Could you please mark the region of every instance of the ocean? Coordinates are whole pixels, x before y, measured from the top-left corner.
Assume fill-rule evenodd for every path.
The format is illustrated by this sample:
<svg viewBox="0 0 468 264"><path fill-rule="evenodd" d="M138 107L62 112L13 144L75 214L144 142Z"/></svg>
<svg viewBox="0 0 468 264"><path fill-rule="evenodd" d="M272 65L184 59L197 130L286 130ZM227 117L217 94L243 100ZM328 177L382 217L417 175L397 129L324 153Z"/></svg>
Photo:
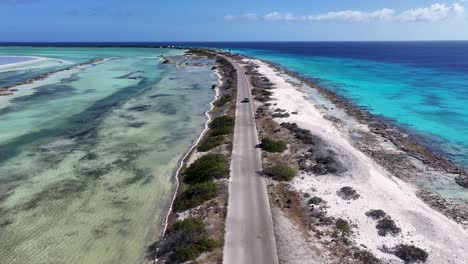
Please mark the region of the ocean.
<svg viewBox="0 0 468 264"><path fill-rule="evenodd" d="M468 41L448 41L446 42L243 42L221 43L185 43L185 45L193 45L220 48L241 54L271 61L313 80L321 87L334 91L375 115L381 116L403 128L417 140L432 150L449 158L461 166L468 167Z"/></svg>
<svg viewBox="0 0 468 264"><path fill-rule="evenodd" d="M205 114L214 95L211 85L218 82L218 77L211 69L213 61L204 61L201 66L184 65L183 50L132 48L102 48L0 47L0 55L42 56L51 59L14 68L0 69L0 87L24 81L43 73L62 69L99 58L107 59L99 63L84 65L54 74L47 79L23 86L15 93L25 93L7 102L0 97L0 263L54 263L142 263L148 246L156 240L162 228L175 189L174 174L180 158L194 143L203 129L207 119ZM163 64L160 55L173 56L177 64Z"/></svg>

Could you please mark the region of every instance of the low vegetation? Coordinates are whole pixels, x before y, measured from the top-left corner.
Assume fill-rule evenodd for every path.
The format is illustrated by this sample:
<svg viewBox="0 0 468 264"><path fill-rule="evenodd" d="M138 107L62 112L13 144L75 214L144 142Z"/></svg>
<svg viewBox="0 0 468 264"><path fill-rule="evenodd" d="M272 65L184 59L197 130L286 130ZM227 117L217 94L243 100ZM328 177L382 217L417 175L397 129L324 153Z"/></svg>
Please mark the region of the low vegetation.
<svg viewBox="0 0 468 264"><path fill-rule="evenodd" d="M200 183L189 185L187 189L178 195L175 201L173 207L174 211L179 212L184 211L202 204L206 201L211 199L215 197L217 193L217 188L216 184L212 181L207 181L209 182Z"/></svg>
<svg viewBox="0 0 468 264"><path fill-rule="evenodd" d="M313 197L308 200L308 204L317 205L318 205L323 202L323 199L319 197Z"/></svg>
<svg viewBox="0 0 468 264"><path fill-rule="evenodd" d="M269 152L282 152L287 149L287 145L285 141L281 140L274 140L268 137L266 137L261 140L261 148L266 151Z"/></svg>
<svg viewBox="0 0 468 264"><path fill-rule="evenodd" d="M213 104L217 107L221 107L223 106L230 101L234 99L233 98L231 95L224 95L222 96Z"/></svg>
<svg viewBox="0 0 468 264"><path fill-rule="evenodd" d="M348 238L352 233L351 226L348 221L345 220L341 218L336 219L335 228L340 232L340 236L343 238Z"/></svg>
<svg viewBox="0 0 468 264"><path fill-rule="evenodd" d="M403 260L405 264L426 262L426 261L428 257L428 253L424 250L415 246L411 245L399 244L390 250L390 253L394 254L394 255Z"/></svg>
<svg viewBox="0 0 468 264"><path fill-rule="evenodd" d="M344 186L346 187L342 187L337 193L338 196L345 200L355 200L359 198L360 196L357 192L357 191L353 189L353 188L349 186Z"/></svg>
<svg viewBox="0 0 468 264"><path fill-rule="evenodd" d="M223 155L219 154L208 154L203 156L198 159L187 168L185 172L185 182L190 184L206 182L216 178L220 178L225 177L229 175L229 162L227 157Z"/></svg>
<svg viewBox="0 0 468 264"><path fill-rule="evenodd" d="M385 217L386 215L386 213L382 210L378 209L376 210L371 210L365 213L365 215L373 219L374 220L379 220Z"/></svg>
<svg viewBox="0 0 468 264"><path fill-rule="evenodd" d="M311 131L310 131L306 129L299 128L297 124L295 123L282 123L281 126L282 127L287 129L293 133L297 139L301 140L304 144L310 144L314 145L321 140L316 136L312 135Z"/></svg>
<svg viewBox="0 0 468 264"><path fill-rule="evenodd" d="M158 257L167 256L167 259L166 263L181 263L195 259L202 253L211 250L217 246L218 242L210 238L207 234L204 223L199 219L188 217L190 218L175 222L167 233L165 238L159 246L156 256Z"/></svg>
<svg viewBox="0 0 468 264"><path fill-rule="evenodd" d="M288 165L282 164L275 164L275 165L268 167L263 170L264 174L272 178L277 181L289 181L293 179L297 173L297 171L293 168L289 167Z"/></svg>
<svg viewBox="0 0 468 264"><path fill-rule="evenodd" d="M387 216L380 220L379 220L376 226L376 227L378 230L378 234L381 236L386 236L387 234L396 235L401 232L401 229L398 227L396 225L394 221L394 220Z"/></svg>
<svg viewBox="0 0 468 264"><path fill-rule="evenodd" d="M202 49L189 49L187 53L202 57L206 57L212 59L216 58L216 55L212 53L206 51Z"/></svg>
<svg viewBox="0 0 468 264"><path fill-rule="evenodd" d="M216 136L229 134L233 132L234 128L235 121L234 117L224 115L216 118L209 124L210 130L211 128L210 135L212 136Z"/></svg>
<svg viewBox="0 0 468 264"><path fill-rule="evenodd" d="M227 60L225 58L219 57L218 57L216 61L216 62L219 66L219 70L222 76L224 77L223 82L220 87L220 90L228 90L235 91L237 87L237 72L233 65Z"/></svg>
<svg viewBox="0 0 468 264"><path fill-rule="evenodd" d="M221 145L224 141L224 136L220 135L222 136L209 136L203 139L200 143L197 148L197 151L202 152L206 152L216 147Z"/></svg>

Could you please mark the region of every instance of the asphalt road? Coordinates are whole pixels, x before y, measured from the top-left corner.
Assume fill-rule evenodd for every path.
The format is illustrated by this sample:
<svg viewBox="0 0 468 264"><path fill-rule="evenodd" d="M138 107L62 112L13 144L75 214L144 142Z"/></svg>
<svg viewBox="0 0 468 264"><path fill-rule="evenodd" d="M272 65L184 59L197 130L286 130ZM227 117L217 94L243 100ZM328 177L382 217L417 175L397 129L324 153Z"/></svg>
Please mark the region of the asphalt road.
<svg viewBox="0 0 468 264"><path fill-rule="evenodd" d="M254 117L254 108L251 96L251 87L243 69L233 60L229 59L237 70L238 83L236 116L229 188L229 193L224 250L224 264L278 264L278 259L273 229L272 219L267 191L265 178L258 173L262 171L261 154L259 149L255 147L259 142ZM245 96L251 99L249 103L240 103Z"/></svg>

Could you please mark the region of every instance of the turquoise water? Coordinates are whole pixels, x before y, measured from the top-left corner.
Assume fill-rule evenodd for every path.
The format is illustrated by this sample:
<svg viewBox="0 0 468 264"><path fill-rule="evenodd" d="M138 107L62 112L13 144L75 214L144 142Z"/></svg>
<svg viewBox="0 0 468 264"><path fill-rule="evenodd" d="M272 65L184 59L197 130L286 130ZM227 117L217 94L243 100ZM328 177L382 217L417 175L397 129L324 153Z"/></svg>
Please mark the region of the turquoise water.
<svg viewBox="0 0 468 264"><path fill-rule="evenodd" d="M180 157L194 142L204 127L205 114L213 97L211 85L217 82L217 76L211 70L212 60L201 66L162 64L159 55L173 56L183 54L182 50L130 48L0 48L0 55L7 54L48 57L55 60L0 72L0 85L23 80L38 74L99 58L106 58L104 62L78 67L49 77L46 83L38 82L20 89L31 89L30 93L10 100L7 104L0 100L0 263L141 263L147 246L154 241L162 226L174 189L173 174Z"/></svg>
<svg viewBox="0 0 468 264"><path fill-rule="evenodd" d="M446 155L463 166L468 166L468 77L462 64L457 68L457 61L454 59L450 67L423 67L422 64L438 64L426 55L424 63L412 63L411 59L407 59L407 63L390 62L386 60L374 60L336 56L326 56L299 54L278 49L272 50L243 48L232 50L238 53L271 61L279 64L286 68L299 73L316 81L320 86L337 92L374 114L379 115L392 120L409 131L425 144L434 150Z"/></svg>

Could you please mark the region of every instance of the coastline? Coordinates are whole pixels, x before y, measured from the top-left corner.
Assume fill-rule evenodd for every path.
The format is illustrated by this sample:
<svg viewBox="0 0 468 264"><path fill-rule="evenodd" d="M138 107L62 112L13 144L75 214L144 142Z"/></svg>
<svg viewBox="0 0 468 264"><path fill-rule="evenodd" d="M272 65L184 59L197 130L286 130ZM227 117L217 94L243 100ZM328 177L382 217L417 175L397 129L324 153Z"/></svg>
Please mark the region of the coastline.
<svg viewBox="0 0 468 264"><path fill-rule="evenodd" d="M217 84L211 84L216 96L209 102L210 107L205 113L206 118L205 126L195 142L180 159L177 168L174 173L175 187L170 205L169 204L163 227L156 241L147 248L147 261L153 263L172 263L190 260L200 261L204 263L219 263L222 259L222 242L224 238L224 227L227 199L227 181L225 172L221 175L201 184L185 181L185 171L193 167L194 163L214 157L222 158L225 168L229 170L230 157L232 140L232 133L224 133L214 137L223 139L215 145L209 141L213 139L212 133L215 129L213 123L218 124L220 120L232 117L232 103L235 102L231 96L233 91L233 82L231 70L224 60L217 55L198 49L191 49L185 53L190 59L195 60L194 65L198 65L197 59L212 59L216 61L211 69L217 76ZM198 243L191 238L181 241L177 238L185 233L179 234L174 228L188 222L198 222L202 227L200 231L208 245L198 246L193 245L192 252L188 255L178 255L180 251L192 246L186 243ZM209 195L207 190L202 187L207 185L213 188ZM174 64L170 61L165 59L166 64ZM175 239L180 242L173 245Z"/></svg>
<svg viewBox="0 0 468 264"><path fill-rule="evenodd" d="M399 261L388 251L399 244L414 244L428 250L430 263L451 259L457 264L468 258L462 248L466 242L464 236L456 236L467 232L466 212L455 212L452 201L433 206L440 202L439 198L427 201L419 186L411 178L396 173L405 171L410 174L420 170L415 176L433 171L450 176L452 171L451 163L447 168L445 161L424 162L424 158L417 163L417 157L405 149L400 149L401 145L385 139L386 133L376 133L372 125L376 126L371 118L359 119L350 114L349 108L342 108L337 100L323 95L315 85L311 87L310 82L303 77L290 75L288 71L278 66L262 60L239 56L238 59L253 67L271 83L271 108L288 115L272 117L277 124L287 122L296 123L300 128L308 130L323 141L324 149L332 153L330 157L345 167L344 171L321 174L301 169L300 175L284 187L285 191L295 193L287 201L296 200L305 211L301 213L291 211L294 206L276 205L282 194L278 192L281 184L273 182L270 191L275 221L275 226L280 254L291 254L283 257L287 263L299 263L305 257L327 258L326 253L310 253L330 246L329 242L314 238L322 236L310 229L310 219L322 214L318 219L326 221L327 217L343 219L349 223L352 234L350 238L356 246L371 253L380 259ZM375 209L383 209L387 215L394 219L401 233L382 237L378 235L374 226L377 222L366 216L366 212ZM343 199L337 195L344 184L350 186L359 194L359 198L349 200ZM262 128L260 134L279 137L282 129L265 130L265 123L256 124ZM300 157L306 149L294 148L281 155L283 160L290 156ZM308 89L313 89L315 94L321 96L324 101L312 99ZM310 204L307 200L314 195L324 202ZM386 157L405 157L405 159L384 163ZM306 246L299 246L294 240L309 241ZM295 235L293 240L283 237L287 233ZM341 121L336 115L329 114L343 112ZM305 223L297 220L306 217ZM421 156L430 160L433 156ZM323 231L320 224L316 228ZM361 122L368 119L369 123ZM363 138L352 139L358 136ZM414 164L409 163L410 158Z"/></svg>
<svg viewBox="0 0 468 264"><path fill-rule="evenodd" d="M32 58L31 60L19 62L4 64L0 65L0 70L1 70L23 66L42 61L44 61L50 59L45 57L29 56L6 56L0 55L0 57L25 57Z"/></svg>
<svg viewBox="0 0 468 264"><path fill-rule="evenodd" d="M273 62L241 55L239 55L246 58L263 62L274 69L300 81L309 88L313 89L327 100L353 118L360 124L367 126L370 132L378 135L389 141L399 150L413 160L402 160L398 157L391 157L389 158L379 151L375 152L366 147L365 144L357 147L391 173L399 178L414 184L416 181L423 182L426 178L418 171L422 169L432 176L427 178L443 177L464 189L468 188L468 170L455 163L448 158L432 151L425 146L420 144L411 134L395 124L381 117L373 115L334 92L320 87L309 79L296 72L287 69ZM433 208L468 228L468 201L461 202L456 199L448 199L443 197L434 191L422 188L421 184L418 184L417 196ZM414 165L414 161L423 163ZM331 121L339 123L340 119ZM417 176L421 176L421 179L416 179Z"/></svg>
<svg viewBox="0 0 468 264"><path fill-rule="evenodd" d="M312 89L314 89L322 95L358 121L369 126L374 132L390 140L401 149L407 152L423 162L438 169L442 169L450 173L459 174L468 178L468 169L457 164L442 154L437 153L433 150L423 144L410 132L390 120L383 117L371 114L364 108L354 104L349 100L335 92L319 86L312 80L304 76L300 73L290 70L277 63L265 59L261 59L245 55L229 53L228 54L248 59L261 61L273 68L301 81ZM466 187L468 189L468 182Z"/></svg>
<svg viewBox="0 0 468 264"><path fill-rule="evenodd" d="M211 113L215 107L214 103L219 99L219 87L222 83L221 76L217 70L214 71L218 78L218 85L215 89L215 95L212 101L210 101L210 108L204 113L207 119L204 125L204 129L203 130L193 144L187 151L180 159L178 163L179 164L174 174L173 178L175 182L174 193L170 204L169 204L167 213L165 218L165 222L159 236L160 240L164 236L167 230L171 217L173 213L173 208L174 202L179 192L180 182L180 174L181 170L185 167L187 163L191 158L193 152L208 131L209 129L209 124L212 119Z"/></svg>

